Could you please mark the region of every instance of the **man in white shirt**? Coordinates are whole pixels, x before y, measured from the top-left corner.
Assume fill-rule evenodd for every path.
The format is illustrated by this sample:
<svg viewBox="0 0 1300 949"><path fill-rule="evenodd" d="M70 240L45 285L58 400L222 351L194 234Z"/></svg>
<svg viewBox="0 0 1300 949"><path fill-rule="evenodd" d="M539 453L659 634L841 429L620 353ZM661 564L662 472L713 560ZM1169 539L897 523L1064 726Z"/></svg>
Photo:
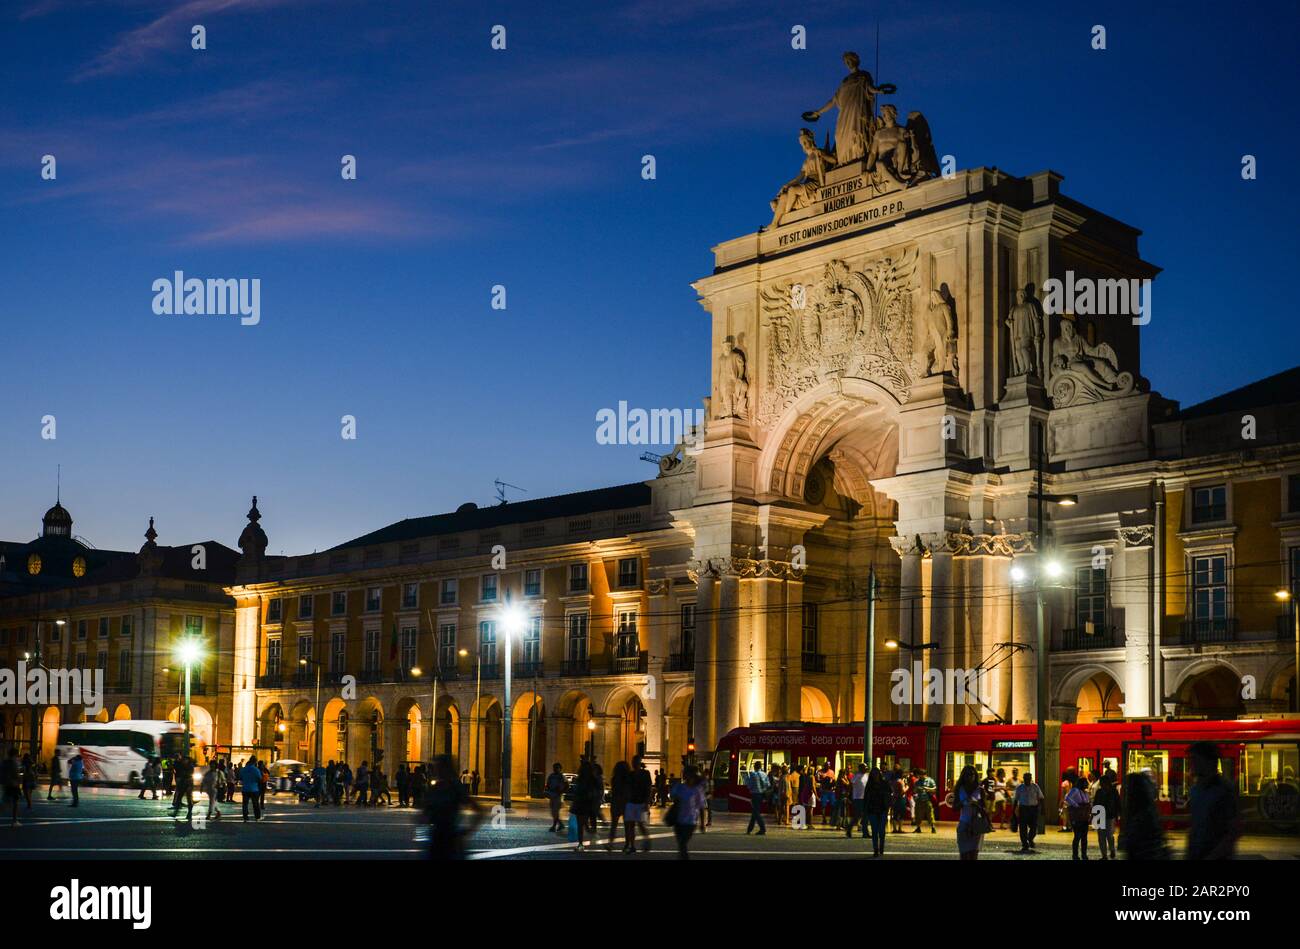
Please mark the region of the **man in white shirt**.
<svg viewBox="0 0 1300 949"><path fill-rule="evenodd" d="M767 795L769 787L769 782L761 761L753 761L745 779L745 783L750 793L751 805L751 817L747 830L747 835L752 832L756 823L759 828L759 835L764 835L766 831L765 823L761 813L762 804Z"/></svg>
<svg viewBox="0 0 1300 949"><path fill-rule="evenodd" d="M1014 805L1016 810L1021 847L1021 854L1033 851L1033 843L1037 833L1038 813L1044 797L1043 793L1030 774L1026 773L1014 792Z"/></svg>
<svg viewBox="0 0 1300 949"><path fill-rule="evenodd" d="M867 836L865 804L865 796L869 773L865 762L860 762L852 780L851 787L852 820L847 829L846 836L851 838L855 827L862 826L862 836Z"/></svg>

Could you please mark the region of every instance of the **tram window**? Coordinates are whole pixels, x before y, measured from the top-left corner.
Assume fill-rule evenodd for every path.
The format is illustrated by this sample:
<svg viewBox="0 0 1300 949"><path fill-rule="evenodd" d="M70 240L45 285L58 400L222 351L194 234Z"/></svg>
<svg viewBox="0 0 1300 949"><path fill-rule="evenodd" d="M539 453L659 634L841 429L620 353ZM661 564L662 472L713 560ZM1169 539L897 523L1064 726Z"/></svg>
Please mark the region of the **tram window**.
<svg viewBox="0 0 1300 949"><path fill-rule="evenodd" d="M981 778L984 774L988 761L988 753L983 751L957 751L947 753L945 778L946 790L952 791L961 772L968 765L973 766Z"/></svg>
<svg viewBox="0 0 1300 949"><path fill-rule="evenodd" d="M1102 757L1102 773L1105 774L1108 770L1118 774L1118 759L1111 757Z"/></svg>
<svg viewBox="0 0 1300 949"><path fill-rule="evenodd" d="M1256 747L1250 747L1243 750L1239 779L1239 788L1242 793L1252 795L1267 792L1279 783L1297 787L1297 776L1300 772L1300 748L1293 744L1287 745L1262 744Z"/></svg>
<svg viewBox="0 0 1300 949"><path fill-rule="evenodd" d="M1146 771L1151 779L1157 791L1157 800L1169 800L1169 752L1161 750L1133 749L1128 752L1128 765L1125 773L1129 774Z"/></svg>
<svg viewBox="0 0 1300 949"><path fill-rule="evenodd" d="M1189 800L1190 787L1197 781L1191 758L1184 756L1181 760L1181 781L1180 785L1181 797L1177 799L1182 802ZM1227 757L1220 757L1218 771L1230 780L1235 782L1236 776L1235 759Z"/></svg>
<svg viewBox="0 0 1300 949"><path fill-rule="evenodd" d="M1076 774L1085 778L1089 777L1094 769L1093 759L1089 757L1081 757L1076 759L1076 764L1074 770Z"/></svg>
<svg viewBox="0 0 1300 949"><path fill-rule="evenodd" d="M767 751L758 749L740 749L738 757L738 782L743 783L748 772L756 765L760 766L762 770L767 771Z"/></svg>
<svg viewBox="0 0 1300 949"><path fill-rule="evenodd" d="M1021 781L1026 773L1036 774L1035 765L1035 757L1033 753L1017 752L1013 753L997 753L993 755L992 769L995 775L999 769L1004 771L1003 781L1011 779L1013 769L1017 770L1016 780Z"/></svg>

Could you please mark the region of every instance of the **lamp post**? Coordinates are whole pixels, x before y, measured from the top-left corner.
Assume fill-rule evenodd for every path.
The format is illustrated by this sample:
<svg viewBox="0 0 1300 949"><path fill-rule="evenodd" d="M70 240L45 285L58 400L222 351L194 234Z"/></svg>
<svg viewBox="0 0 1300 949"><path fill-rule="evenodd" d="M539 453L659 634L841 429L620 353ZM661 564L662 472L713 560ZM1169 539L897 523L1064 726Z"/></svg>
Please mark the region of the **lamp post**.
<svg viewBox="0 0 1300 949"><path fill-rule="evenodd" d="M184 700L183 709L184 725L183 744L184 753L187 757L190 753L191 733L191 674L193 665L201 659L202 651L199 642L192 637L182 642L177 650L177 657L184 667Z"/></svg>
<svg viewBox="0 0 1300 949"><path fill-rule="evenodd" d="M321 706L321 691L322 663L318 660L300 657L299 664L303 666L310 665L315 666L316 673L315 678L315 716L313 741L314 761L314 767L319 767L321 763L322 751L321 720L322 713Z"/></svg>
<svg viewBox="0 0 1300 949"><path fill-rule="evenodd" d="M504 683L504 703L501 772L502 776L501 797L501 807L508 811L512 806L511 791L512 769L512 644L522 630L524 623L522 609L511 605L507 596L506 604L502 612L501 625L505 642Z"/></svg>
<svg viewBox="0 0 1300 949"><path fill-rule="evenodd" d="M1276 598L1283 602L1291 601L1290 603L1293 620L1296 669L1292 693L1292 701L1293 711L1300 712L1300 603L1295 603L1294 598L1290 590L1282 589L1275 592Z"/></svg>
<svg viewBox="0 0 1300 949"><path fill-rule="evenodd" d="M893 638L886 640L884 645L889 649L907 649L911 653L939 649L939 643L925 643L919 644L903 643ZM915 685L914 676L912 680L908 693L909 714L907 719L912 720L915 711L914 706ZM909 673L913 671L909 669Z"/></svg>
<svg viewBox="0 0 1300 949"><path fill-rule="evenodd" d="M596 750L594 733L596 728L596 723L594 718L589 717L587 723L587 727L589 734L589 738L588 742L590 751L589 760L593 765L596 761Z"/></svg>
<svg viewBox="0 0 1300 949"><path fill-rule="evenodd" d="M877 582L873 564L869 568L868 588L867 640L866 647L866 676L864 700L864 758L869 772L874 765L873 731L875 625Z"/></svg>

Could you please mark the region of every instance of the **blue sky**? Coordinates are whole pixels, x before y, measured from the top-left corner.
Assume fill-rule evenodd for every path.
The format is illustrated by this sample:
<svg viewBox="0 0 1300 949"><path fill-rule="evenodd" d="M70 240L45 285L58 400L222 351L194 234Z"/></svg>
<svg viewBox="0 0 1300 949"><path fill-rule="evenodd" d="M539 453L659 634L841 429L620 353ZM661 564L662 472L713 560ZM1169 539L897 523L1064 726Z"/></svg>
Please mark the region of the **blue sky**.
<svg viewBox="0 0 1300 949"><path fill-rule="evenodd" d="M152 514L165 544L212 538L234 545L251 494L259 494L272 552L322 549L395 520L492 500L495 477L538 497L650 477L637 447L596 444L595 412L615 405L697 408L709 385L708 319L688 283L711 270L710 246L767 223L769 197L798 169L800 112L822 105L841 77L840 52L856 48L872 69L877 16L882 37L878 80L898 84L897 103L926 113L940 154L1021 174L1054 168L1068 194L1144 230L1143 256L1163 268L1143 344L1143 372L1163 394L1188 404L1294 365L1299 350L1289 280L1297 255L1297 194L1287 168L1297 152L1292 6L1181 4L760 4L722 0L547 5L326 0L11 0L0 8L0 235L2 538L30 539L53 498L56 464L77 532L99 547L135 548ZM153 315L151 282L178 269L197 277L260 277L262 323ZM1242 154L1257 155L1259 180L1240 179ZM791 25L807 26L808 50L790 49ZM340 179L341 155L357 156L358 180ZM358 439L339 438L341 415L357 417ZM58 180L40 180L40 159L56 155ZM207 27L207 50L189 48L193 23ZM641 179L641 155L656 155L658 179ZM489 48L492 25L507 27L507 50ZM1107 27L1107 50L1090 49L1092 25ZM494 284L507 287L507 310L489 308ZM57 417L57 440L40 438L45 414Z"/></svg>

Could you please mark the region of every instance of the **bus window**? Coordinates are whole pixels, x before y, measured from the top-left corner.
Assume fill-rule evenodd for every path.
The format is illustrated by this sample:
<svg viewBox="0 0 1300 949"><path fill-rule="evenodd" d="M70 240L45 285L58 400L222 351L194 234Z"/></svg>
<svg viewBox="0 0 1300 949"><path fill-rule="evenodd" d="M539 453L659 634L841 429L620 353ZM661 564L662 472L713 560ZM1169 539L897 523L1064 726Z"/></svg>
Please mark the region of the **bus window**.
<svg viewBox="0 0 1300 949"><path fill-rule="evenodd" d="M988 763L988 753L983 751L957 751L948 753L946 757L945 790L952 791L961 772L968 765L975 767L978 774L982 776Z"/></svg>
<svg viewBox="0 0 1300 949"><path fill-rule="evenodd" d="M741 749L738 754L738 766L737 783L744 784L747 774L753 767L758 766L764 771L768 770L767 752L759 749Z"/></svg>
<svg viewBox="0 0 1300 949"><path fill-rule="evenodd" d="M1169 752L1163 750L1133 749L1128 752L1128 765L1125 773L1147 772L1155 787L1158 800L1169 800Z"/></svg>

